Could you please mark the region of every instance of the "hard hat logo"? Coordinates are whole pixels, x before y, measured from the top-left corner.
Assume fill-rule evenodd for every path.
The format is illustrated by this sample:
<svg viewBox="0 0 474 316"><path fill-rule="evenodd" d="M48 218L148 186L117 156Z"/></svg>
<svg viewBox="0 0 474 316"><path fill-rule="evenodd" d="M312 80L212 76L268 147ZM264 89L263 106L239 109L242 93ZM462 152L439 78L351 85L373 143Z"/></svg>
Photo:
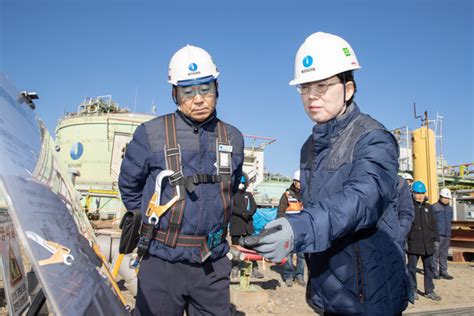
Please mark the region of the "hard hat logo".
<svg viewBox="0 0 474 316"><path fill-rule="evenodd" d="M196 71L198 67L196 63L190 63L188 67L189 70L192 71Z"/></svg>
<svg viewBox="0 0 474 316"><path fill-rule="evenodd" d="M343 51L346 57L347 55L347 57L351 56L350 50L347 48L343 48Z"/></svg>
<svg viewBox="0 0 474 316"><path fill-rule="evenodd" d="M313 58L309 55L308 55L304 57L303 62L303 66L306 68L310 67L313 63Z"/></svg>

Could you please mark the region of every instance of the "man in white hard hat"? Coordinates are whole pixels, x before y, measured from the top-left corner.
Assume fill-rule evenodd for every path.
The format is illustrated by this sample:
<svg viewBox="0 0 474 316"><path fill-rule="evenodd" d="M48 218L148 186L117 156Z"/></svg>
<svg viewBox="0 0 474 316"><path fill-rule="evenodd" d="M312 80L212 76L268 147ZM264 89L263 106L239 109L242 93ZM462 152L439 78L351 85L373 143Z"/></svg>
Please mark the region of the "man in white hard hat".
<svg viewBox="0 0 474 316"><path fill-rule="evenodd" d="M404 245L407 236L411 228L413 222L414 216L414 206L411 191L411 185L409 185L406 174L411 177L412 176L406 173L399 178L397 189L397 206L398 218L402 233L401 240L402 238Z"/></svg>
<svg viewBox="0 0 474 316"><path fill-rule="evenodd" d="M284 217L285 215L298 214L303 209L303 205L301 201L300 182L300 169L294 172L292 185L282 194L278 207L277 218ZM304 278L304 253L292 253L287 256L287 260L283 267L283 279L287 287L292 287L294 281L299 285L304 286L306 285ZM293 255L296 255L296 268L293 264Z"/></svg>
<svg viewBox="0 0 474 316"><path fill-rule="evenodd" d="M408 173L404 173L402 176L403 180L404 178L408 184L411 190L412 183L413 185L414 180L412 175Z"/></svg>
<svg viewBox="0 0 474 316"><path fill-rule="evenodd" d="M448 272L447 256L450 244L451 232L451 223L453 215L453 208L449 205L452 198L451 191L447 188L442 188L439 195L439 201L433 205L434 216L436 218L440 242L435 243L434 264L435 269L434 274L435 274L434 279L440 279L452 280L453 278Z"/></svg>
<svg viewBox="0 0 474 316"><path fill-rule="evenodd" d="M309 256L307 260L309 272L308 300L314 308L325 313L369 315L398 315L407 307L411 290L404 258L403 245L399 239L401 233L397 218L396 201L398 174L398 148L396 139L384 126L361 111L354 101L356 87L353 71L361 68L352 47L340 36L319 32L310 35L300 47L295 58L295 77L289 84L296 86L308 117L316 124L301 151L301 186L304 209L298 214L285 216L267 224L256 250L270 260L278 262L292 252L303 252Z"/></svg>
<svg viewBox="0 0 474 316"><path fill-rule="evenodd" d="M121 168L119 183L122 199L128 210L141 210L142 221L138 246L138 256L140 263L135 315L183 315L185 310L187 315L230 315L230 303L229 278L232 262L225 256L229 249L226 239L233 197L237 190L242 173L243 155L243 137L239 130L217 118L215 109L218 96L217 78L219 73L209 53L199 47L188 45L175 52L169 64L168 81L172 86L172 97L178 108L176 112L158 117L138 127L127 149Z"/></svg>

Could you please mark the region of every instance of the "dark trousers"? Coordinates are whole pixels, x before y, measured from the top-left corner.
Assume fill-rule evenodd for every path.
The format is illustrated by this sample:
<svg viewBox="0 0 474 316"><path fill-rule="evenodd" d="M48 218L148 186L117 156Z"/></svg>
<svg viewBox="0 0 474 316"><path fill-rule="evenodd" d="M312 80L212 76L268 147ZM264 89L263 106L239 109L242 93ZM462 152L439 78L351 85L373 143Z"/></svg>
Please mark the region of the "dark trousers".
<svg viewBox="0 0 474 316"><path fill-rule="evenodd" d="M154 256L148 256L141 261L138 277L138 291L136 299L135 315L162 315L179 316L183 315L185 310L189 316L202 315L230 315L230 282L229 278L231 267L230 259L224 257L212 262L212 266L204 264L193 264L177 262L169 262Z"/></svg>
<svg viewBox="0 0 474 316"><path fill-rule="evenodd" d="M422 259L424 272L424 290L425 294L433 293L434 289L434 285L433 281L434 273L433 259L433 255L422 255L412 254L408 253L408 267L410 279L411 286L415 294L417 289L416 272L416 268L419 257L423 258Z"/></svg>
<svg viewBox="0 0 474 316"><path fill-rule="evenodd" d="M435 244L434 265L434 272L436 276L449 274L448 273L448 266L447 264L448 252L450 244L450 237L444 236L440 236L440 243L436 242Z"/></svg>

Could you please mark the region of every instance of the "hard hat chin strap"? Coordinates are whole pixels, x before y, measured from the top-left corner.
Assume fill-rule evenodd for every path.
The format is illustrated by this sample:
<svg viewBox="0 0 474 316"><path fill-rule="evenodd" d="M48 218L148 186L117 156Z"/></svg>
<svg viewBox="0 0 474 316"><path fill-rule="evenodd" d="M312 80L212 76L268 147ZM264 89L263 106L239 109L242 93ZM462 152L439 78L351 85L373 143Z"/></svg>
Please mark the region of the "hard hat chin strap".
<svg viewBox="0 0 474 316"><path fill-rule="evenodd" d="M173 85L172 88L172 99L175 104L179 107L177 99L177 90L176 86Z"/></svg>
<svg viewBox="0 0 474 316"><path fill-rule="evenodd" d="M343 75L343 100L344 106L347 106L346 101L346 77L344 72Z"/></svg>

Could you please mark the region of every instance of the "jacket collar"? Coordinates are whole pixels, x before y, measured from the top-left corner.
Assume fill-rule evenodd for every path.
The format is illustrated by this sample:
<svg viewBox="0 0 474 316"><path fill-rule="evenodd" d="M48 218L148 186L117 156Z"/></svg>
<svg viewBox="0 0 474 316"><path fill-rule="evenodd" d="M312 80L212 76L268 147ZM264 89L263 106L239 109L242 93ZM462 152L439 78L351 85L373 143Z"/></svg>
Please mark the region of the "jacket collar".
<svg viewBox="0 0 474 316"><path fill-rule="evenodd" d="M318 152L325 148L329 147L330 141L332 137L337 136L340 132L344 130L351 121L360 114L359 108L355 102L353 102L347 107L346 112L342 115L334 118L327 122L320 124L316 124L313 128L313 132L312 136L315 147L316 152Z"/></svg>
<svg viewBox="0 0 474 316"><path fill-rule="evenodd" d="M204 121L202 122L198 122L182 113L181 111L177 110L176 111L177 115L189 126L193 129L196 134L200 128L212 127L216 125L217 121L217 117L216 110Z"/></svg>

